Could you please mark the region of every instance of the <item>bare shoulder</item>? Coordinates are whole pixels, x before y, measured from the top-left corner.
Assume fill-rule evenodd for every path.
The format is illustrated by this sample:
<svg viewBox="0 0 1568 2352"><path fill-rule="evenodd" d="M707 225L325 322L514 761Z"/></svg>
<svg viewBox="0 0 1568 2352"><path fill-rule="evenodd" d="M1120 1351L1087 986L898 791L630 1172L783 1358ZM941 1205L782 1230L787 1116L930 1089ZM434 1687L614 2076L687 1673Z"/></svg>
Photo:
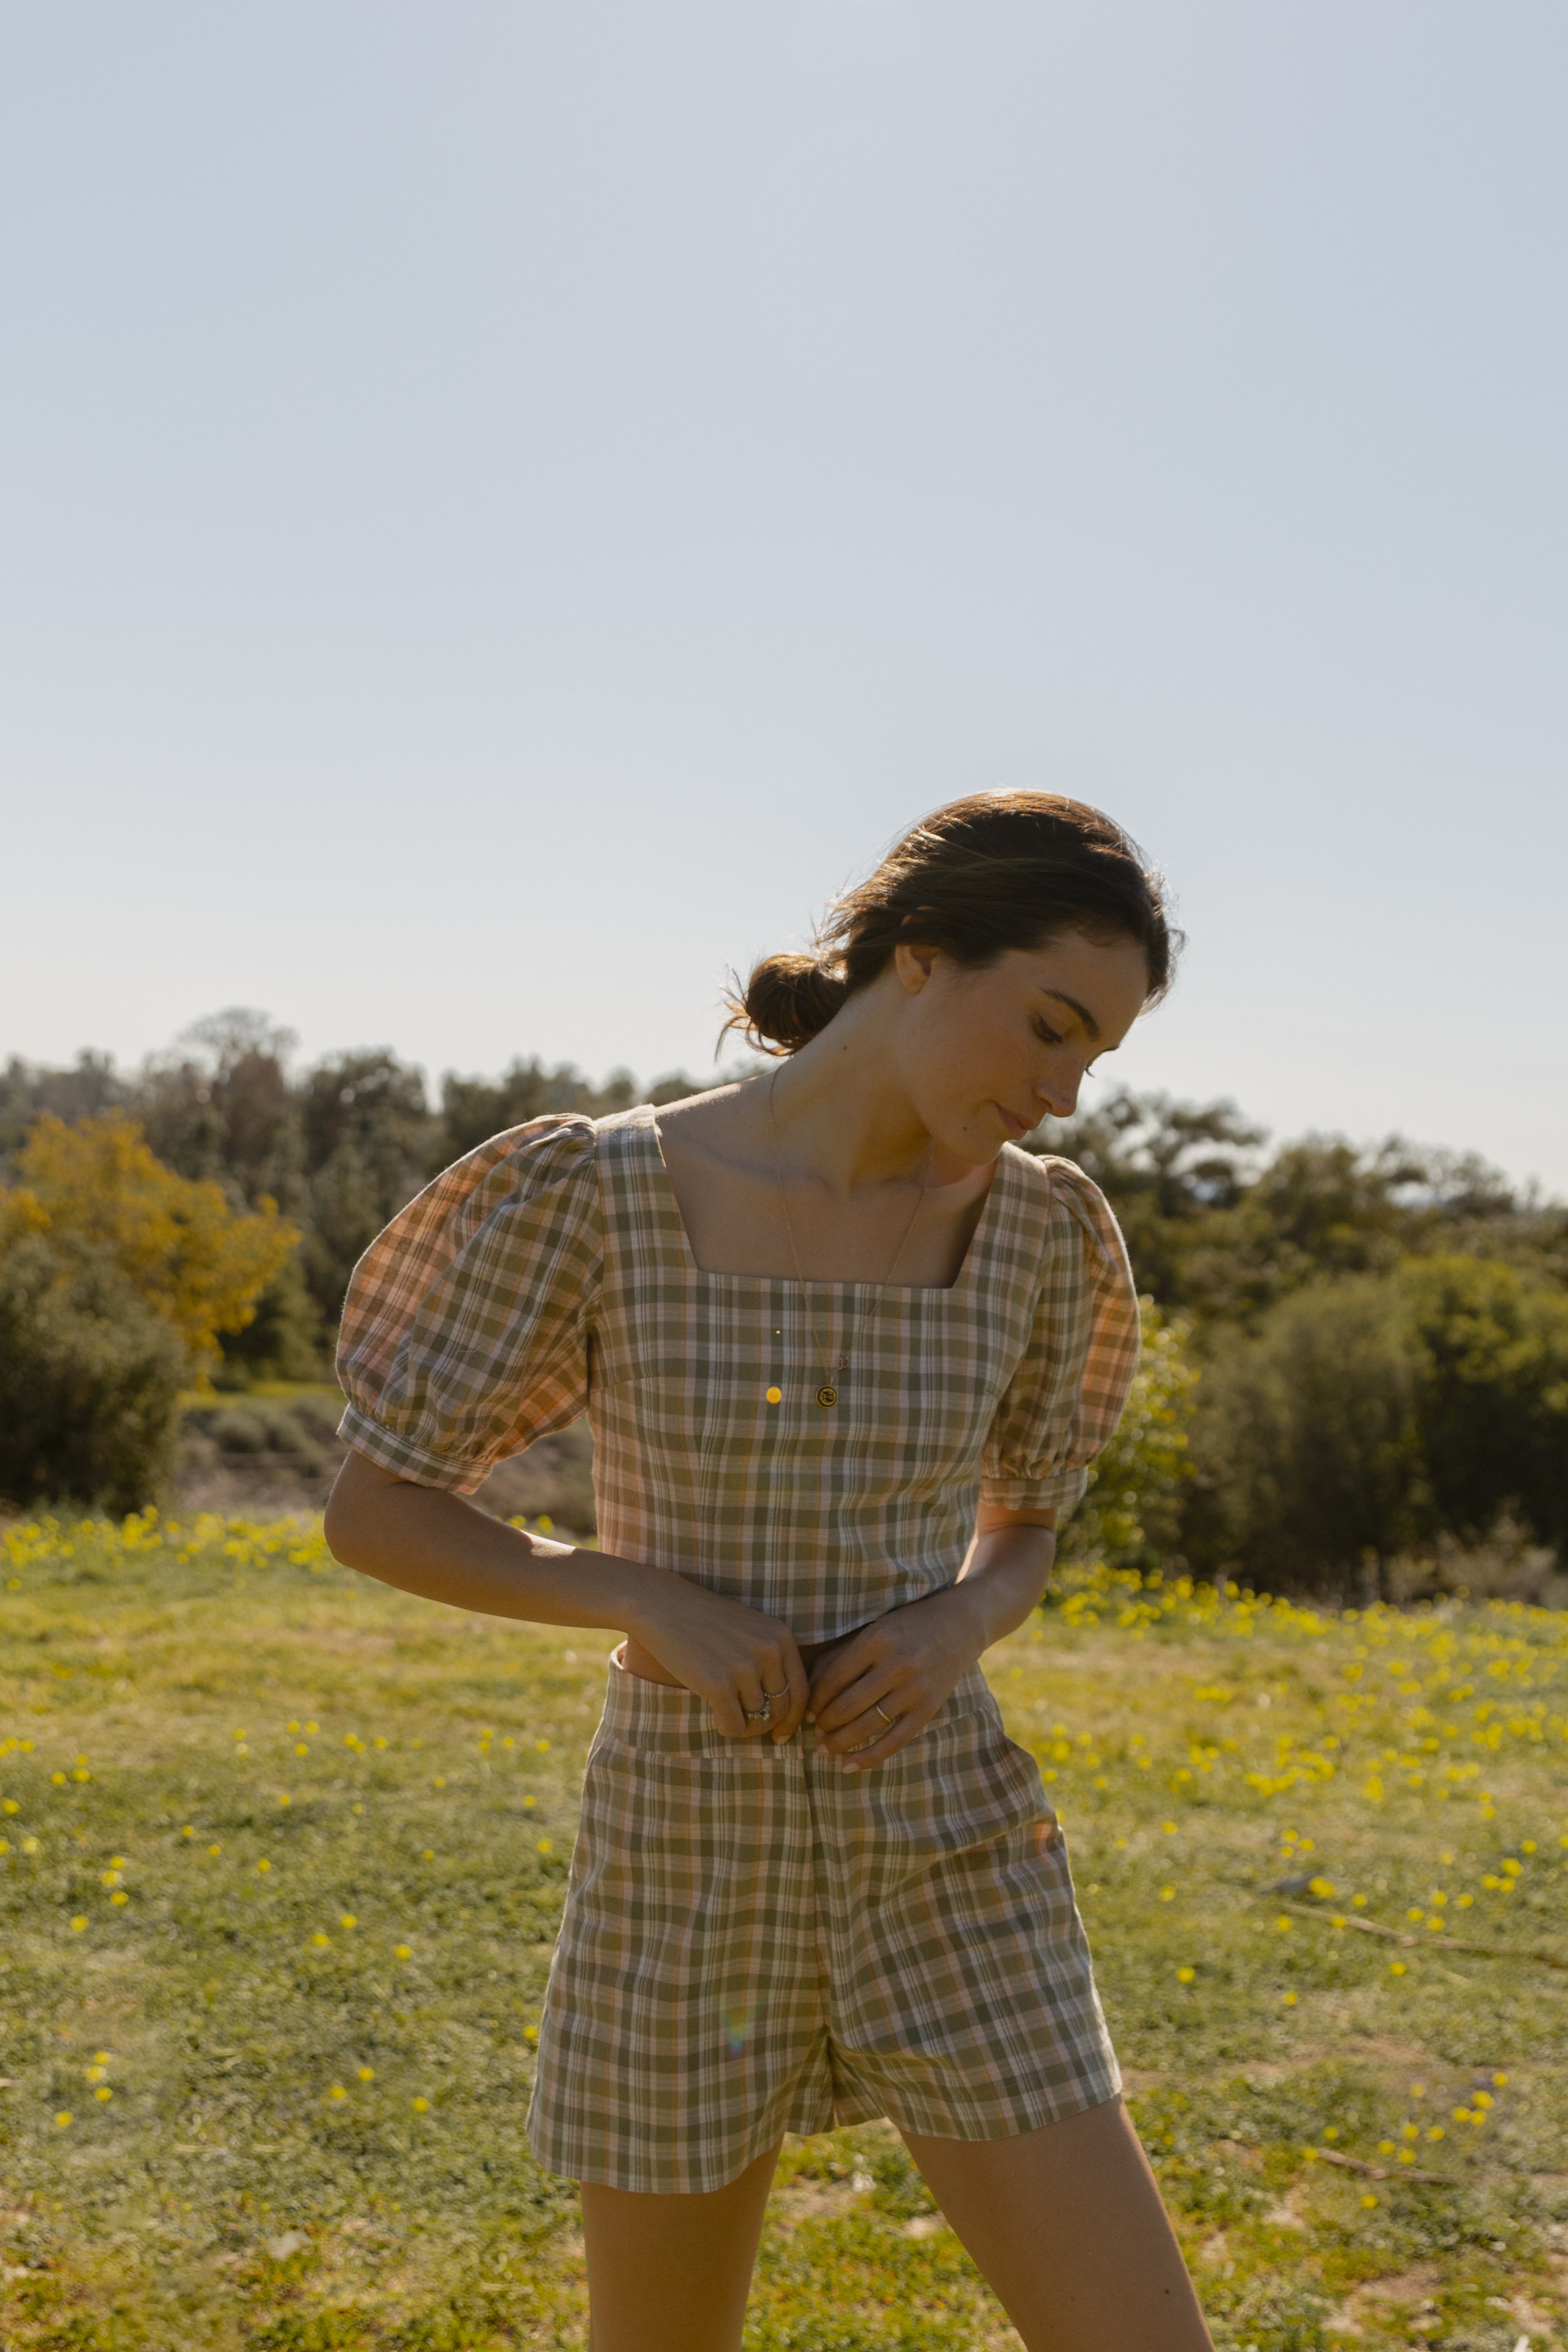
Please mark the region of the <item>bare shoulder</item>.
<svg viewBox="0 0 1568 2352"><path fill-rule="evenodd" d="M655 1117L667 1154L730 1170L749 1168L756 1159L763 1132L757 1082L747 1080L727 1085L659 1108Z"/></svg>

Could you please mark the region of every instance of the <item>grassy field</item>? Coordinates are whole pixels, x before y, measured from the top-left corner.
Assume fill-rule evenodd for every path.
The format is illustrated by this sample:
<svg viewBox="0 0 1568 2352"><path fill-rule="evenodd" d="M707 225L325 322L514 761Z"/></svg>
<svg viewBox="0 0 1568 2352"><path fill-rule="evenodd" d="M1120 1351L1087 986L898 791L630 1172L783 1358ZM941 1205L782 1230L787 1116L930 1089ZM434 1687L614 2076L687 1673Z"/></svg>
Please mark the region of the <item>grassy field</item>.
<svg viewBox="0 0 1568 2352"><path fill-rule="evenodd" d="M533 2168L521 2134L540 1999L570 1849L576 1784L598 1712L607 1639L457 1617L336 1568L315 1530L209 1522L12 1528L0 1565L0 1878L7 1916L0 1963L0 2347L122 2352L199 2344L204 2352L455 2352L583 2345L586 2326L573 2192ZM1333 2346L1568 2348L1568 1616L1500 1605L1329 1616L1177 1587L1137 1591L1103 1576L1082 1580L988 1661L1015 1735L1038 1753L1062 1817L1134 2112L1174 2210L1219 2345L1272 2352ZM781 2169L748 2324L748 2352L924 2352L1016 2343L885 2129L790 2144Z"/></svg>

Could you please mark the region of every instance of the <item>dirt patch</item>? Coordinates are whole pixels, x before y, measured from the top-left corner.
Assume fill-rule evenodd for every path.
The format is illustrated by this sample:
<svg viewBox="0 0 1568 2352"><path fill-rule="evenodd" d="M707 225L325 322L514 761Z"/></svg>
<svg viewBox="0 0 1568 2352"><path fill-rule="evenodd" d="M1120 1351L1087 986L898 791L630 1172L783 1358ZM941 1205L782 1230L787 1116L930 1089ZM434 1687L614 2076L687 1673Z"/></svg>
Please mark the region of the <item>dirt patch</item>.
<svg viewBox="0 0 1568 2352"><path fill-rule="evenodd" d="M1421 2264L1401 2273L1369 2281L1357 2289L1351 2302L1401 2304L1414 2304L1431 2297L1434 2292L1442 2283L1442 2273L1437 2264Z"/></svg>
<svg viewBox="0 0 1568 2352"><path fill-rule="evenodd" d="M811 2221L841 2218L854 2209L864 2193L864 2187L856 2187L854 2179L831 2180L799 2177L773 2192L770 2201L770 2217L779 2227L786 2229Z"/></svg>
<svg viewBox="0 0 1568 2352"><path fill-rule="evenodd" d="M1126 2097L1143 2096L1158 2086L1166 2079L1163 2071L1124 2066L1122 2070L1123 2090Z"/></svg>
<svg viewBox="0 0 1568 2352"><path fill-rule="evenodd" d="M1433 2069L1429 2053L1424 2053L1420 2045L1389 2036L1360 2034L1354 2037L1357 2054L1384 2064L1403 2068L1414 2067L1429 2074Z"/></svg>

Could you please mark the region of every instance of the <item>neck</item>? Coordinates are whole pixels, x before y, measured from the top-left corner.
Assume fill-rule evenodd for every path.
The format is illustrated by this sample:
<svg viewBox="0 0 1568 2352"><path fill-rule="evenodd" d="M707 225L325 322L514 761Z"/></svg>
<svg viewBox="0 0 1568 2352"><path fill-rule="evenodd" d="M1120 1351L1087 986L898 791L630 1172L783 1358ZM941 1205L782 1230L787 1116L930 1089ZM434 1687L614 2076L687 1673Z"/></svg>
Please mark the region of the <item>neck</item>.
<svg viewBox="0 0 1568 2352"><path fill-rule="evenodd" d="M937 1148L895 1069L873 987L848 1000L829 1025L768 1078L785 1168L813 1175L831 1192L846 1199L862 1187L904 1179L919 1181L923 1171L932 1188L957 1181L973 1171Z"/></svg>

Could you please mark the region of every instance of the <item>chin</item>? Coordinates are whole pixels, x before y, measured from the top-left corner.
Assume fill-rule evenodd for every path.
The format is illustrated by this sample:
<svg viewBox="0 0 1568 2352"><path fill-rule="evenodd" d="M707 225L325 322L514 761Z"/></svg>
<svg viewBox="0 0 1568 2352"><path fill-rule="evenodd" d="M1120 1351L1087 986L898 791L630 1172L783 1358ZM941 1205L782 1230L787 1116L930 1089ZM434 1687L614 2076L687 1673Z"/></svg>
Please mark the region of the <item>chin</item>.
<svg viewBox="0 0 1568 2352"><path fill-rule="evenodd" d="M972 1166L986 1165L996 1161L1005 1142L1013 1139L1011 1133L998 1137L994 1118L977 1120L967 1125L959 1149L960 1156Z"/></svg>
<svg viewBox="0 0 1568 2352"><path fill-rule="evenodd" d="M997 1109L989 1106L977 1106L967 1113L954 1113L937 1126L927 1124L938 1160L961 1167L974 1168L994 1163L1009 1136L999 1136Z"/></svg>

